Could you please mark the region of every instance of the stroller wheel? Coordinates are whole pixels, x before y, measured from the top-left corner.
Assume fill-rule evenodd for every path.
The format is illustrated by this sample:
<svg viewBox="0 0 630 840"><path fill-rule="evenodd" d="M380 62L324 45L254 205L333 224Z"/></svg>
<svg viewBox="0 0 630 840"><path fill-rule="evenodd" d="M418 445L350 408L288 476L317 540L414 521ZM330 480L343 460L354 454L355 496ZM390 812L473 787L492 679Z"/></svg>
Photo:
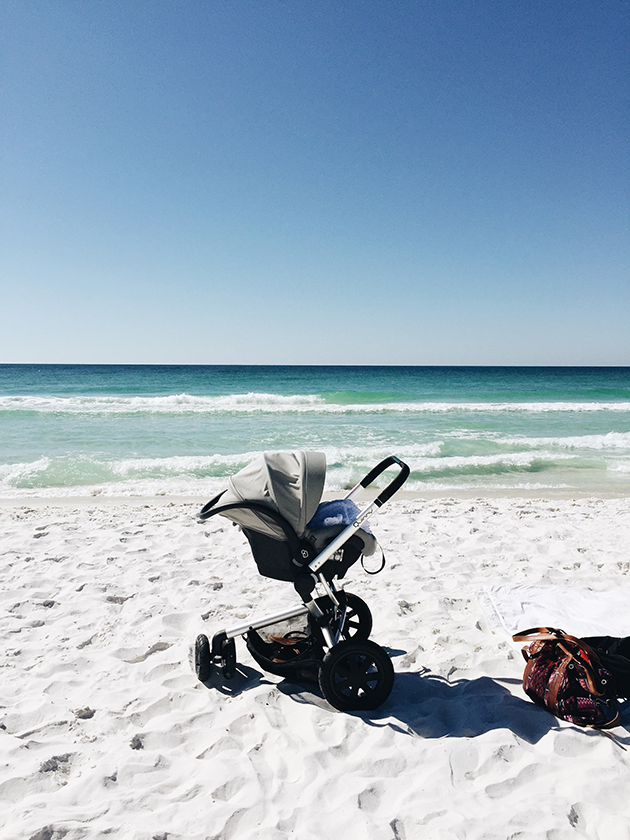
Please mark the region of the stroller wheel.
<svg viewBox="0 0 630 840"><path fill-rule="evenodd" d="M210 678L212 671L212 660L210 652L210 645L207 635L201 634L196 638L194 657L195 672L198 678L201 682L205 682Z"/></svg>
<svg viewBox="0 0 630 840"><path fill-rule="evenodd" d="M346 640L360 641L368 639L372 629L372 616L368 605L359 597L351 593L345 592L346 608L344 624L341 633L342 637Z"/></svg>
<svg viewBox="0 0 630 840"><path fill-rule="evenodd" d="M237 664L236 655L236 647L234 639L230 638L223 641L221 647L222 672L225 679L231 679L235 676Z"/></svg>
<svg viewBox="0 0 630 840"><path fill-rule="evenodd" d="M390 659L382 647L369 640L360 641L343 641L333 647L325 656L320 669L319 684L326 700L334 707L341 711L372 710L380 706L387 698L391 692L394 680L394 670Z"/></svg>

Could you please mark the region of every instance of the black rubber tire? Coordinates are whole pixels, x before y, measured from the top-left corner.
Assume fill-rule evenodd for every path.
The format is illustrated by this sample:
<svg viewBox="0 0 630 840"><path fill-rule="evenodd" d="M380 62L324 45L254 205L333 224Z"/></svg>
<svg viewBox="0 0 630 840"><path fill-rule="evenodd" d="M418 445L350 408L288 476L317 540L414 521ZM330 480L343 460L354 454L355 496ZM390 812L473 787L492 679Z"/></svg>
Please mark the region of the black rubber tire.
<svg viewBox="0 0 630 840"><path fill-rule="evenodd" d="M335 708L341 711L359 711L376 709L389 697L394 683L394 671L390 658L382 647L369 640L360 641L343 641L336 645L325 655L320 669L319 684L325 699Z"/></svg>
<svg viewBox="0 0 630 840"><path fill-rule="evenodd" d="M344 592L347 608L343 627L341 631L341 635L344 640L360 641L368 639L372 630L373 622L371 612L367 604L359 597L352 593Z"/></svg>
<svg viewBox="0 0 630 840"><path fill-rule="evenodd" d="M205 682L212 676L212 660L209 641L207 635L201 634L197 638L195 644L194 659L195 671L198 678L201 682Z"/></svg>
<svg viewBox="0 0 630 840"><path fill-rule="evenodd" d="M235 676L237 667L236 650L235 640L231 638L225 640L222 645L221 654L223 663L222 672L224 678L229 680Z"/></svg>

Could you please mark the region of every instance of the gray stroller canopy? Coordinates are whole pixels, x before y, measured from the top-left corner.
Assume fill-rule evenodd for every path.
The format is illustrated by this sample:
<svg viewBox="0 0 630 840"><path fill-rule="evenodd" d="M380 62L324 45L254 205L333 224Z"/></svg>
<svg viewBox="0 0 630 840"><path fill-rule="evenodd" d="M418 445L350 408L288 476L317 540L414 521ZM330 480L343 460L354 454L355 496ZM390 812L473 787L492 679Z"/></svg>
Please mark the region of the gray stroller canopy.
<svg viewBox="0 0 630 840"><path fill-rule="evenodd" d="M325 453L317 452L294 451L290 452L266 452L228 479L228 489L221 497L220 506L246 501L262 503L282 515L289 523L300 538L304 535L307 524L315 514L323 492L326 468ZM263 515L248 509L235 509L220 514L244 527L277 539L284 539L285 535L281 528Z"/></svg>

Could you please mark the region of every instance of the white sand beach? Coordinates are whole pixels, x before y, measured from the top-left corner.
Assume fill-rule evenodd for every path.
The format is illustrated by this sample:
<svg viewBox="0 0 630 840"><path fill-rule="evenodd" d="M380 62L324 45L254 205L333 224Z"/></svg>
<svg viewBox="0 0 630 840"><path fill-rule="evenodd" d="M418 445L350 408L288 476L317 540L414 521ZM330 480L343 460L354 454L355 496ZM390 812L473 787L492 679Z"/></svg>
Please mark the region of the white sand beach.
<svg viewBox="0 0 630 840"><path fill-rule="evenodd" d="M196 522L199 503L165 502L6 504L0 509L0 627L3 640L0 679L0 837L4 840L235 840L311 840L416 840L497 838L621 840L630 837L630 714L623 715L614 737L561 722L529 701L520 688L523 664L518 647L483 603L488 587L566 587L593 594L594 633L623 630L623 596L630 593L630 499L404 499L392 502L370 520L389 562L380 576L368 577L358 564L350 570L345 587L366 600L374 615L373 638L391 654L397 675L391 698L374 713L346 714L333 710L317 692L260 672L240 638L236 646L243 673L224 687L208 688L197 681L190 661L195 636L299 603L292 586L259 577L243 534L224 519ZM605 627L595 602L606 593L616 593L622 611ZM589 624L588 595L582 619Z"/></svg>

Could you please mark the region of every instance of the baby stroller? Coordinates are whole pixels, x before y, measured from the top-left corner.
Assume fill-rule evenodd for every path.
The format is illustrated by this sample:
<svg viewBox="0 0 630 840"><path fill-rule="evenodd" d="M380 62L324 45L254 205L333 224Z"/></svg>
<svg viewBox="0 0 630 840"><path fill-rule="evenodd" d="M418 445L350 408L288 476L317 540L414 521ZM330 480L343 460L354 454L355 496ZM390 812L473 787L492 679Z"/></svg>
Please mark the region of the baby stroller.
<svg viewBox="0 0 630 840"><path fill-rule="evenodd" d="M337 584L359 559L373 554L378 546L366 520L395 494L409 477L409 467L393 455L380 462L341 500L321 503L326 467L324 453L297 451L293 452L266 452L228 480L228 489L207 503L198 515L201 522L218 513L238 523L249 542L258 570L265 577L292 582L303 604L278 614L215 633L211 642L205 634L197 637L194 656L196 675L206 684L218 667L226 680L234 677L237 668L235 638L243 635L252 658L266 671L301 682L317 683L328 703L342 711L375 709L389 697L395 675L391 661L384 649L369 639L373 620L367 603ZM361 511L352 499L392 465L400 469L388 486ZM265 637L257 631L301 618L305 629Z"/></svg>

